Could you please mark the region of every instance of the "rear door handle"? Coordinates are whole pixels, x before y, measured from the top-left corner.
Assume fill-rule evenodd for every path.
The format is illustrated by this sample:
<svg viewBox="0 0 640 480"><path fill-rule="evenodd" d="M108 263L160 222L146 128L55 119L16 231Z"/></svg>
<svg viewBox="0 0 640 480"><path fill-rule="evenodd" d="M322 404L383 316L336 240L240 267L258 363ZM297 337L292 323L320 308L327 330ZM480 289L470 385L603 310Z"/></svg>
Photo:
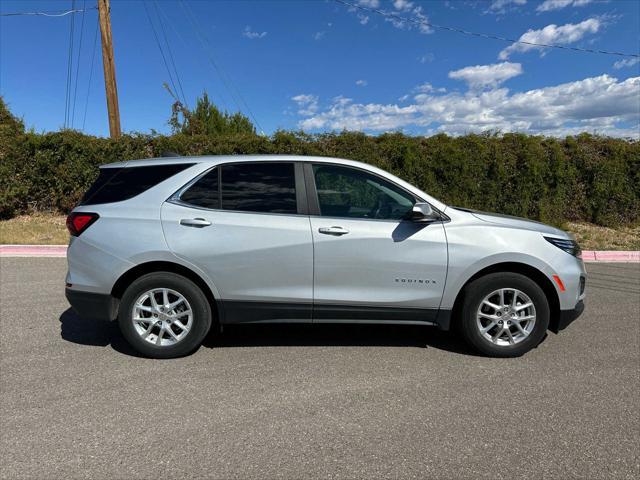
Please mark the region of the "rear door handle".
<svg viewBox="0 0 640 480"><path fill-rule="evenodd" d="M349 233L349 231L339 226L334 226L330 227L322 227L318 229L319 233L323 234L339 236L344 235Z"/></svg>
<svg viewBox="0 0 640 480"><path fill-rule="evenodd" d="M184 226L188 226L192 227L201 228L206 227L211 225L211 222L208 221L203 218L194 218L192 219L182 219L180 220L180 224Z"/></svg>

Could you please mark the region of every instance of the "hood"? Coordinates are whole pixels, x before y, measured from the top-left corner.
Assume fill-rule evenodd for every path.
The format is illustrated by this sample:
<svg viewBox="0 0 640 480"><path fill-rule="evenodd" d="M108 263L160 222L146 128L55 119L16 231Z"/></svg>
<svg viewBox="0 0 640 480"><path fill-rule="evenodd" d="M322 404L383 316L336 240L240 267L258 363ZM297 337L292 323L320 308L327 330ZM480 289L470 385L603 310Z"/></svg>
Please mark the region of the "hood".
<svg viewBox="0 0 640 480"><path fill-rule="evenodd" d="M536 231L545 234L549 234L565 238L571 238L569 234L562 230L543 223L519 217L489 212L485 212L459 207L453 207L457 209L471 214L478 219L486 222L514 228Z"/></svg>

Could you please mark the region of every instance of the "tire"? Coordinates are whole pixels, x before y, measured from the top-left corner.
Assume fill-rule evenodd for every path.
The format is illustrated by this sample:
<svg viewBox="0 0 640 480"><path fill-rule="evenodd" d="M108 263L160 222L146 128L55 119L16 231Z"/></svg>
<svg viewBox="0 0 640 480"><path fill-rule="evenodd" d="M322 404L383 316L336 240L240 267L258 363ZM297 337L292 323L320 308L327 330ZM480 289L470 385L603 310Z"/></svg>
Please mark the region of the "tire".
<svg viewBox="0 0 640 480"><path fill-rule="evenodd" d="M550 313L549 304L545 294L538 284L524 275L508 272L498 272L481 277L471 282L465 289L460 322L461 332L467 343L480 353L491 357L519 357L538 345L544 338L549 325ZM490 305L501 306L499 310ZM515 309L513 300L516 296Z"/></svg>
<svg viewBox="0 0 640 480"><path fill-rule="evenodd" d="M199 347L210 329L212 321L211 307L206 297L200 288L190 280L178 274L167 272L153 272L136 279L127 289L120 302L118 318L121 331L128 343L137 351L146 357L163 359L179 357L189 354ZM175 305L172 310L167 310L167 306ZM152 306L154 299L157 307Z"/></svg>

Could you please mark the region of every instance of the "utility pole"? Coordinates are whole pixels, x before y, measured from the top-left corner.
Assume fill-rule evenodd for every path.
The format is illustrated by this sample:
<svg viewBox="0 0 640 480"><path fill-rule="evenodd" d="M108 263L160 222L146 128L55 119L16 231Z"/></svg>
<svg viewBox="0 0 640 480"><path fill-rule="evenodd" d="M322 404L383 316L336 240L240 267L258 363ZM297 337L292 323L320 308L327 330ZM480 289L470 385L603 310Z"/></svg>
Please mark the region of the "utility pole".
<svg viewBox="0 0 640 480"><path fill-rule="evenodd" d="M98 0L98 6L101 35L102 52L104 75L110 134L111 138L119 138L121 134L117 89L113 48L110 17L110 5L109 0Z"/></svg>

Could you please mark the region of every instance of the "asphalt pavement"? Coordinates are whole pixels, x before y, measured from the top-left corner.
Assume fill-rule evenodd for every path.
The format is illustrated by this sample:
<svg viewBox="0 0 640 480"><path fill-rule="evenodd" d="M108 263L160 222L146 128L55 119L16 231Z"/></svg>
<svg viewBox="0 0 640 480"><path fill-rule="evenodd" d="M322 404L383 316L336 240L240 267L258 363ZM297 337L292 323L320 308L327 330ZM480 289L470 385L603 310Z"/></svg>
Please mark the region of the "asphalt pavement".
<svg viewBox="0 0 640 480"><path fill-rule="evenodd" d="M71 312L64 297L65 258L1 258L0 263L0 478L389 478L638 478L640 474L640 264L588 264L586 313L558 335L550 333L539 347L519 359L492 359L475 356L453 336L430 327L380 326L241 326L226 328L222 335L210 335L203 347L187 358L161 361L138 358L124 341L115 324L84 321Z"/></svg>

